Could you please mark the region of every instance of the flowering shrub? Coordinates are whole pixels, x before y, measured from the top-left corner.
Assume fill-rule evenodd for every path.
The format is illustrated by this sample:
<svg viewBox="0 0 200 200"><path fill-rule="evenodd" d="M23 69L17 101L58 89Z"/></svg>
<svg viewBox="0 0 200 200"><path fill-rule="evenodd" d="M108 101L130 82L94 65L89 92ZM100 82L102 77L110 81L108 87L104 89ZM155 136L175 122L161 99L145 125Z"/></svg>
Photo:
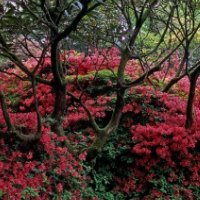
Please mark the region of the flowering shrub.
<svg viewBox="0 0 200 200"><path fill-rule="evenodd" d="M194 125L190 131L185 130L184 125L185 116L184 106L185 102L178 97L163 94L149 89L146 96L145 108L142 103L144 96L140 97L141 98L140 104L141 108L135 113L133 107L139 99L133 99L130 105L126 104L125 108L129 106L129 109L124 109L125 114L117 135L110 139L103 152L97 159L96 176L100 176L110 177L106 183L101 183L104 187L104 192L110 192L110 188L112 188L113 199L121 198L124 199L181 199L198 199L200 179L199 174L199 157L198 153L200 127ZM138 123L137 119L138 117L143 120ZM100 183L90 183L95 186ZM146 110L148 110L148 118L146 115ZM197 106L195 111L199 113ZM199 120L199 115L195 118ZM149 94L152 97L148 98Z"/></svg>
<svg viewBox="0 0 200 200"><path fill-rule="evenodd" d="M33 144L31 149L30 147L28 151L23 151L24 147L18 147L16 142L15 147L11 148L2 140L0 141L2 150L0 156L1 159L0 164L1 173L0 185L1 197L4 199L50 199L55 197L60 196L60 198L71 199L72 197L76 199L80 199L80 188L84 188L84 177L82 174L83 169L79 162L80 160L75 159L73 155L69 153L66 147L62 147L62 143L66 140L66 137L59 137L55 134L50 132L48 127L43 128L42 136L39 144Z"/></svg>
<svg viewBox="0 0 200 200"><path fill-rule="evenodd" d="M67 95L67 114L64 119L63 127L66 135L61 137L50 131L49 124L54 106L54 91L50 86L39 83L36 86L39 109L43 119L42 135L39 141L28 144L24 144L14 136L7 138L6 128L2 110L0 110L0 199L70 199L74 200L85 199L103 199L107 200L118 199L197 199L199 194L200 176L200 159L199 155L200 135L200 128L198 124L200 118L199 99L199 82L197 89L194 109L195 117L193 126L189 131L184 128L185 118L186 96L189 86L188 79L183 79L172 89L171 94L161 93L158 87L153 87L146 82L142 85L130 89L125 95L122 120L118 129L111 137L103 150L96 159L89 163L85 161L88 147L92 144L95 134L90 125L88 116L83 107ZM116 85L116 72L120 59L119 52L114 49L108 50L96 51L87 56L82 53L78 53L72 50L62 54L61 59L66 67L67 73L66 78L68 84L66 89L78 97L81 95L82 102L91 112L100 126L105 126L110 118L116 101L115 89ZM6 94L9 114L13 124L22 132L28 134L34 134L37 129L37 120L34 105L34 100L30 83L17 78L14 74L26 77L22 72L14 67L7 70L7 74L0 73L0 90ZM129 81L143 74L136 61L129 61L126 67L126 80ZM44 77L48 80L52 80L52 75L49 71L50 63L49 58L45 58L43 65L38 68L37 75ZM66 141L72 144L76 150L85 149L74 156L66 146ZM160 72L151 77L153 81L162 80L166 72ZM33 70L34 60L27 60L26 64L29 70ZM171 69L165 80L167 81L176 71ZM174 65L177 66L177 61L174 57Z"/></svg>

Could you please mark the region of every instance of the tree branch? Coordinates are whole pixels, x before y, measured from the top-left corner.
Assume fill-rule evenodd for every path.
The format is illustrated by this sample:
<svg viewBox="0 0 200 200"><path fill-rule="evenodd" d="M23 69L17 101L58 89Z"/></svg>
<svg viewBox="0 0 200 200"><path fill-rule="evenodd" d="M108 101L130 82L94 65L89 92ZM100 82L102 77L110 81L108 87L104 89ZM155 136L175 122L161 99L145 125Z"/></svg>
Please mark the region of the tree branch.
<svg viewBox="0 0 200 200"><path fill-rule="evenodd" d="M100 134L102 131L102 130L98 125L95 120L95 119L90 111L87 107L81 100L81 99L76 97L75 95L70 92L67 92L67 96L68 95L71 97L83 107L87 114L94 130L96 133L96 134Z"/></svg>
<svg viewBox="0 0 200 200"><path fill-rule="evenodd" d="M13 132L15 129L12 123L9 115L7 109L7 105L5 101L5 97L3 92L1 90L0 92L0 102L4 118L4 120L5 120L8 132Z"/></svg>
<svg viewBox="0 0 200 200"><path fill-rule="evenodd" d="M88 8L89 4L92 1L90 0L84 0L86 1L81 1L81 2L83 6L82 10L78 13L74 20L72 21L70 25L67 26L63 32L59 33L58 34L54 39L53 39L55 43L57 43L66 37L72 32L76 29L79 23L85 15L86 15L100 5L102 4L96 4L90 8Z"/></svg>

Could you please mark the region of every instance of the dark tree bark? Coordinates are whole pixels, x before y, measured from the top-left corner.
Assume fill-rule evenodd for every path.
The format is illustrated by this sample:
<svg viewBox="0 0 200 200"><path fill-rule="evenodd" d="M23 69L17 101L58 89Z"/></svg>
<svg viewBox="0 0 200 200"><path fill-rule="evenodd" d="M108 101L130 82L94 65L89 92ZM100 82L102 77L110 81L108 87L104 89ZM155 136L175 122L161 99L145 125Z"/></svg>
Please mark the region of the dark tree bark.
<svg viewBox="0 0 200 200"><path fill-rule="evenodd" d="M116 100L115 108L110 121L106 127L102 129L98 132L95 140L91 147L92 148L89 148L87 156L87 161L90 161L94 159L102 149L109 139L112 134L114 134L117 129L119 125L122 114L122 110L124 105L124 96L126 89L121 86L118 83L117 98L117 102Z"/></svg>
<svg viewBox="0 0 200 200"><path fill-rule="evenodd" d="M55 101L54 110L52 116L54 120L54 122L52 125L52 129L59 135L63 135L63 127L62 129L63 118L65 114L66 106L66 82L62 67L59 56L59 52L58 45L59 47L59 42L54 42L51 46L51 64L53 76L53 87L55 94ZM54 38L56 34L52 33L52 38Z"/></svg>
<svg viewBox="0 0 200 200"><path fill-rule="evenodd" d="M193 104L195 96L195 92L197 80L198 78L198 74L195 73L190 76L190 87L188 99L187 103L186 114L186 120L185 127L186 129L190 129L192 127L193 121Z"/></svg>

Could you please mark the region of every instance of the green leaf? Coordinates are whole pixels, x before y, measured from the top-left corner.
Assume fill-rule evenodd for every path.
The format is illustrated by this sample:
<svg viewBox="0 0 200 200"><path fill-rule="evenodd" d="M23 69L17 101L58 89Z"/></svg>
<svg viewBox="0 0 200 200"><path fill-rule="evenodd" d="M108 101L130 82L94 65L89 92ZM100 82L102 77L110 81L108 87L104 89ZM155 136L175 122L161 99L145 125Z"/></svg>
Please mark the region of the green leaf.
<svg viewBox="0 0 200 200"><path fill-rule="evenodd" d="M27 187L22 191L21 196L22 194L22 199L25 200L27 199L26 196L28 193L30 196L31 197L38 197L39 195L40 194L36 191L34 191L36 190L30 187Z"/></svg>
<svg viewBox="0 0 200 200"><path fill-rule="evenodd" d="M0 198L2 198L4 194L3 190L0 190Z"/></svg>

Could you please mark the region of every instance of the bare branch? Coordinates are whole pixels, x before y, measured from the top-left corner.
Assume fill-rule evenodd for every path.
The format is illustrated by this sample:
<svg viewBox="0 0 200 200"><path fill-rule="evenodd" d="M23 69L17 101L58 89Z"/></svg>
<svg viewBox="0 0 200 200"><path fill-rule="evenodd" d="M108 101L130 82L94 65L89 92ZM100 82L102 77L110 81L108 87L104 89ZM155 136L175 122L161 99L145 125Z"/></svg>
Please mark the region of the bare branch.
<svg viewBox="0 0 200 200"><path fill-rule="evenodd" d="M83 107L87 114L92 125L92 126L96 132L97 135L101 133L101 129L96 122L95 119L90 111L87 107L81 100L82 99L78 98L70 92L68 91L67 90L67 94L71 97Z"/></svg>

